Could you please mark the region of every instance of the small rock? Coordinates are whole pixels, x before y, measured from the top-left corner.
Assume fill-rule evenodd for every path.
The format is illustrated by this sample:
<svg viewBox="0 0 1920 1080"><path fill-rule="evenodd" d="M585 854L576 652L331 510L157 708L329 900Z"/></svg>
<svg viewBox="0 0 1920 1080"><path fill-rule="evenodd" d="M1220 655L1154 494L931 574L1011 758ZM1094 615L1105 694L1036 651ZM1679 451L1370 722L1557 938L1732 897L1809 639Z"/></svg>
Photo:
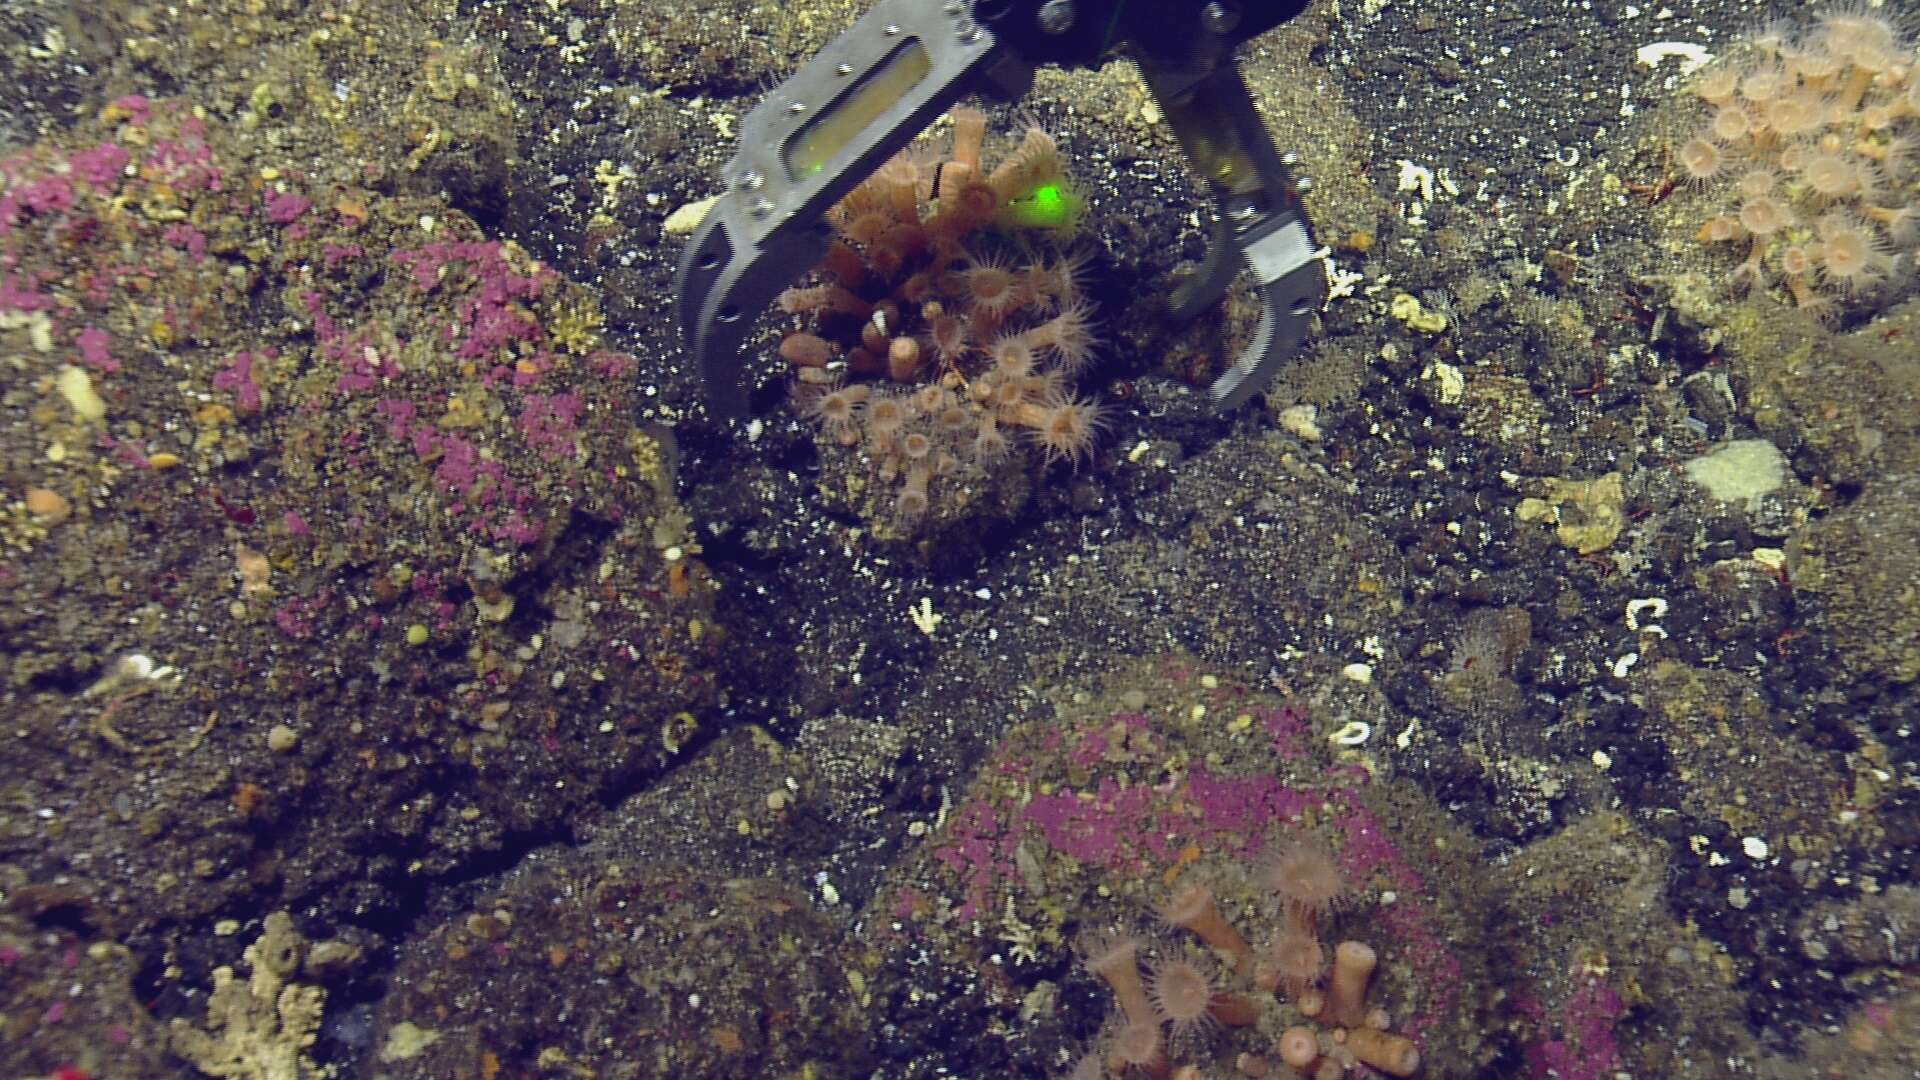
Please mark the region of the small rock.
<svg viewBox="0 0 1920 1080"><path fill-rule="evenodd" d="M96 391L89 374L83 369L67 365L61 369L56 378L57 389L74 411L78 418L85 421L99 421L106 415L106 404Z"/></svg>
<svg viewBox="0 0 1920 1080"><path fill-rule="evenodd" d="M71 504L67 499L58 493L49 489L37 487L28 489L25 494L25 505L30 514L40 519L43 524L54 526L62 523L71 516Z"/></svg>
<svg viewBox="0 0 1920 1080"><path fill-rule="evenodd" d="M719 196L713 196L681 206L668 215L663 225L663 231L670 236L678 236L689 235L702 224L707 214L718 200Z"/></svg>
<svg viewBox="0 0 1920 1080"><path fill-rule="evenodd" d="M1279 421L1283 429L1304 442L1314 443L1321 441L1324 436L1317 423L1317 407L1311 404L1295 404L1282 410L1279 415Z"/></svg>
<svg viewBox="0 0 1920 1080"><path fill-rule="evenodd" d="M1764 438L1729 442L1702 456L1687 461L1683 466L1688 476L1713 498L1721 502L1743 504L1750 510L1756 509L1762 497L1780 487L1788 475L1788 466L1782 451Z"/></svg>

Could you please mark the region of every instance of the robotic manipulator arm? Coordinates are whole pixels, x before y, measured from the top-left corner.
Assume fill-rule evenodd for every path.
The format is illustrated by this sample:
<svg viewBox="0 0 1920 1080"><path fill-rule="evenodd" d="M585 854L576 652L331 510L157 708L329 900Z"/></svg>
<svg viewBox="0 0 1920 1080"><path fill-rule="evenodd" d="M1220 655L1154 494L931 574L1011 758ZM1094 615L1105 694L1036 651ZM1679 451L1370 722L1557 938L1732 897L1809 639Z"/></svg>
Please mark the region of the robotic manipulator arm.
<svg viewBox="0 0 1920 1080"><path fill-rule="evenodd" d="M731 420L744 414L751 376L743 350L755 316L820 259L831 239L825 212L963 96L977 92L1010 100L1025 94L1039 65L1096 67L1119 57L1134 61L1216 204L1217 218L1206 260L1168 299L1171 317L1184 322L1219 302L1241 270L1252 272L1264 305L1252 342L1209 388L1218 409L1233 409L1261 390L1296 350L1325 298L1325 272L1286 159L1276 150L1232 56L1235 46L1299 14L1307 0L879 0L863 17L771 92L740 124L739 148L724 169L724 190L690 240L675 278L674 303L684 339L699 362L714 415Z"/></svg>

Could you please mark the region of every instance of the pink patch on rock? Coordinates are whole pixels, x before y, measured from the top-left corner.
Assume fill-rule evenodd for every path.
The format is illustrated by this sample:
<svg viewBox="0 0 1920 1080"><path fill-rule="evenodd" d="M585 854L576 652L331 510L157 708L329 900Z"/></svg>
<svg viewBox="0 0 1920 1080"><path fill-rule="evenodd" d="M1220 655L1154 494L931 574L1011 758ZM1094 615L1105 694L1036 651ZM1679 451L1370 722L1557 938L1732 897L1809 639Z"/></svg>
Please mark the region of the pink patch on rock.
<svg viewBox="0 0 1920 1080"><path fill-rule="evenodd" d="M69 164L73 171L93 187L106 193L117 186L131 157L127 150L111 142L103 142L92 148L76 152L69 157Z"/></svg>
<svg viewBox="0 0 1920 1080"><path fill-rule="evenodd" d="M375 411L386 420L386 431L389 436L396 439L405 439L411 424L418 412L418 407L413 403L404 399L386 398L375 403Z"/></svg>
<svg viewBox="0 0 1920 1080"><path fill-rule="evenodd" d="M955 813L946 831L947 843L934 851L934 857L961 878L966 895L955 913L961 920L970 920L992 901L991 894L1000 881L1014 877L1015 869L1006 842L1005 833L992 806L984 800L975 799L963 804Z"/></svg>
<svg viewBox="0 0 1920 1080"><path fill-rule="evenodd" d="M220 191L222 184L222 171L212 164L212 150L199 135L205 126L187 123L182 125L183 139L156 139L145 164L163 181L182 188Z"/></svg>
<svg viewBox="0 0 1920 1080"><path fill-rule="evenodd" d="M112 104L129 114L130 121L137 125L146 123L151 115L152 103L145 95L129 94L116 99Z"/></svg>
<svg viewBox="0 0 1920 1080"><path fill-rule="evenodd" d="M206 236L202 231L184 223L174 223L165 230L162 237L164 242L174 247L186 251L195 261L204 258L206 248Z"/></svg>
<svg viewBox="0 0 1920 1080"><path fill-rule="evenodd" d="M1104 760L1109 748L1108 740L1102 732L1089 728L1081 733L1073 748L1067 755L1069 763L1077 767L1090 768ZM1050 751L1054 747L1047 747Z"/></svg>
<svg viewBox="0 0 1920 1080"><path fill-rule="evenodd" d="M90 326L81 330L75 340L82 362L87 366L103 372L119 371L121 366L111 355L110 348L112 342L111 335L105 330Z"/></svg>
<svg viewBox="0 0 1920 1080"><path fill-rule="evenodd" d="M72 208L76 198L71 180L66 177L48 177L16 188L20 206L35 213L62 212Z"/></svg>
<svg viewBox="0 0 1920 1080"><path fill-rule="evenodd" d="M537 321L518 303L538 299L558 276L536 263L528 275L516 274L505 256L503 246L496 242L443 241L394 252L394 259L412 269L415 286L428 293L453 278L455 270L463 270L469 286L457 307L458 322L445 328L449 339L459 341L454 354L463 359L484 359L514 341L536 341L545 335Z"/></svg>
<svg viewBox="0 0 1920 1080"><path fill-rule="evenodd" d="M1145 787L1122 787L1108 776L1086 800L1070 790L1034 797L1019 813L1018 820L1037 826L1053 847L1080 861L1110 869L1144 870L1145 862L1140 853L1143 848L1159 855L1167 843L1154 827L1158 816L1150 813L1155 794Z"/></svg>
<svg viewBox="0 0 1920 1080"><path fill-rule="evenodd" d="M257 357L253 353L242 351L233 357L227 368L214 376L212 384L215 389L234 394L236 403L243 412L257 412L262 406L261 390L253 376L252 369Z"/></svg>
<svg viewBox="0 0 1920 1080"><path fill-rule="evenodd" d="M35 291L38 283L25 275L15 274L0 275L0 311L28 312L50 310L54 305L53 298Z"/></svg>
<svg viewBox="0 0 1920 1080"><path fill-rule="evenodd" d="M1314 794L1288 787L1272 776L1214 777L1202 766L1196 766L1188 778L1186 797L1200 812L1208 841L1227 841L1229 849L1243 855L1251 854L1258 844L1261 836L1272 823L1292 819L1321 804L1322 800Z"/></svg>
<svg viewBox="0 0 1920 1080"><path fill-rule="evenodd" d="M631 374L637 366L637 361L629 355L604 351L592 354L588 359L590 367L596 375L610 379L622 379Z"/></svg>
<svg viewBox="0 0 1920 1080"><path fill-rule="evenodd" d="M1523 1010L1529 1012L1553 1033L1525 1049L1530 1075L1538 1080L1608 1080L1620 1063L1620 1052L1613 1029L1626 1010L1622 998L1604 982L1591 976L1579 986L1550 1018L1537 1003L1522 1003Z"/></svg>
<svg viewBox="0 0 1920 1080"><path fill-rule="evenodd" d="M1284 760L1297 760L1305 755L1304 741L1311 733L1305 714L1291 705L1279 709L1263 710L1258 717L1263 729L1271 739L1273 751Z"/></svg>
<svg viewBox="0 0 1920 1080"><path fill-rule="evenodd" d="M573 436L578 430L578 419L587 410L584 398L575 392L550 395L527 394L518 421L528 444L549 460L573 457L578 453Z"/></svg>

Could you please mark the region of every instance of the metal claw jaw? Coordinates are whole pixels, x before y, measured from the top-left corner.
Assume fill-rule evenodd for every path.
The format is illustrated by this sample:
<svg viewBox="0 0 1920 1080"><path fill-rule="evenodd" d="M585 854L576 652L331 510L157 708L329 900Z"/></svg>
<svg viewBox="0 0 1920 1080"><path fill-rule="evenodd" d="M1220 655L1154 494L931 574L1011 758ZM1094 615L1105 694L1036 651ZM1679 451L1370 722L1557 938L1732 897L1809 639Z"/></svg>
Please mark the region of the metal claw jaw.
<svg viewBox="0 0 1920 1080"><path fill-rule="evenodd" d="M679 324L700 368L710 409L721 419L737 419L746 412L750 373L743 363L743 350L755 316L784 288L818 260L828 243L812 229L767 234L756 244L752 229L738 220L741 206L723 196L711 209L683 255L674 286Z"/></svg>
<svg viewBox="0 0 1920 1080"><path fill-rule="evenodd" d="M1153 0L878 0L854 25L793 74L740 122L740 148L725 167L725 187L683 253L674 284L676 318L704 376L712 412L724 420L743 415L752 381L742 353L759 313L821 258L830 241L825 212L961 97L973 89L1015 99L1025 93L1038 63L1095 67L1123 54L1135 59L1222 214L1203 272L1172 296L1172 315L1189 319L1223 298L1237 274L1251 270L1263 293L1264 312L1253 343L1212 386L1216 407L1232 409L1263 388L1306 334L1325 293L1323 271L1294 185L1255 108L1231 55L1237 44L1298 14L1307 0Z"/></svg>
<svg viewBox="0 0 1920 1080"><path fill-rule="evenodd" d="M742 354L757 315L822 257L831 239L824 214L968 91L977 87L1018 96L1031 81L1032 70L998 46L994 33L972 20L969 4L880 0L864 16L786 80L740 122L739 149L724 170L727 185L685 248L674 282L676 317L708 386L710 407L719 418L735 419L744 413L751 379Z"/></svg>
<svg viewBox="0 0 1920 1080"><path fill-rule="evenodd" d="M1262 312L1251 342L1211 385L1208 391L1216 409L1233 410L1264 388L1294 356L1326 298L1326 279L1321 257L1302 218L1289 216L1265 220L1258 231L1241 237L1234 245L1262 293Z"/></svg>
<svg viewBox="0 0 1920 1080"><path fill-rule="evenodd" d="M1322 252L1315 243L1286 159L1277 151L1230 56L1201 74L1142 63L1142 70L1187 153L1213 195L1219 215L1203 266L1168 297L1169 315L1176 321L1188 321L1222 300L1239 273L1250 272L1262 296L1262 313L1251 342L1210 386L1210 397L1217 410L1232 410L1262 390L1293 357L1327 296Z"/></svg>

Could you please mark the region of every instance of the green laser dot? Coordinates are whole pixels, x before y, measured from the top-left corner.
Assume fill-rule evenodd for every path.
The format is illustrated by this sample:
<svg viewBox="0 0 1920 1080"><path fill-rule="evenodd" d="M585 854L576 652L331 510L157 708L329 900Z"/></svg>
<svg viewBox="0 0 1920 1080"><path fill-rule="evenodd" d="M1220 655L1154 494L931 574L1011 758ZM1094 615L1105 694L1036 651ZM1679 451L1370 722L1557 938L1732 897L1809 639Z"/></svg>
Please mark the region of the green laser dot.
<svg viewBox="0 0 1920 1080"><path fill-rule="evenodd" d="M1044 225L1062 225L1069 219L1071 211L1064 193L1059 185L1046 185L1036 189L1031 195L1026 216L1037 223Z"/></svg>

